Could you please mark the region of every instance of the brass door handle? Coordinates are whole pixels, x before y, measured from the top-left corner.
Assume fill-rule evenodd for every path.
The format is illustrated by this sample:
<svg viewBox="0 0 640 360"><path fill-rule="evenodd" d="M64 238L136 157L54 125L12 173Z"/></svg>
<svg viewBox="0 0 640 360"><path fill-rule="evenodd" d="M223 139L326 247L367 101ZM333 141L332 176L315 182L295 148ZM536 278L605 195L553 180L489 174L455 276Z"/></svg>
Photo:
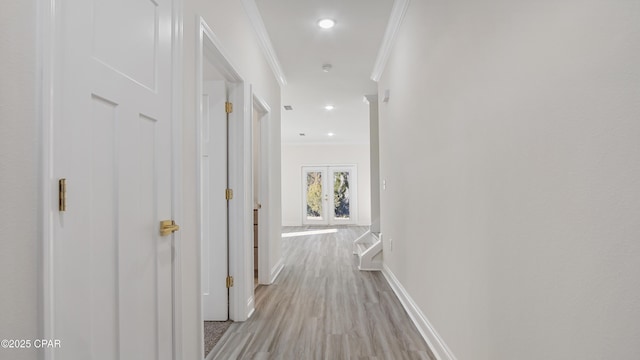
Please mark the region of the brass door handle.
<svg viewBox="0 0 640 360"><path fill-rule="evenodd" d="M179 226L172 220L165 220L160 222L160 235L162 236L166 236L171 234L179 230Z"/></svg>

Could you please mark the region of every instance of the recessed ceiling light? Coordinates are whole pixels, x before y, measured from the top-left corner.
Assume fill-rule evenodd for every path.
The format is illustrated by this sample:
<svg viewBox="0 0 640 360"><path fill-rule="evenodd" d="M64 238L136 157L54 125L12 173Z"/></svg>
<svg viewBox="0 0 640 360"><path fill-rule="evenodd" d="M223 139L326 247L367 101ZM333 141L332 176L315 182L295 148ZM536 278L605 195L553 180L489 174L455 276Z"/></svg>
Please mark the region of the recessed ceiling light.
<svg viewBox="0 0 640 360"><path fill-rule="evenodd" d="M323 64L322 67L323 72L328 72L332 69L332 65L330 64Z"/></svg>
<svg viewBox="0 0 640 360"><path fill-rule="evenodd" d="M306 136L306 134L304 133L299 133L299 136Z"/></svg>
<svg viewBox="0 0 640 360"><path fill-rule="evenodd" d="M329 29L335 26L336 22L334 20L330 19L322 19L318 21L317 25L323 29Z"/></svg>
<svg viewBox="0 0 640 360"><path fill-rule="evenodd" d="M294 108L290 105L284 105L284 109L288 111L294 110L292 109Z"/></svg>
<svg viewBox="0 0 640 360"><path fill-rule="evenodd" d="M333 110L334 108L334 106L332 105L326 105L324 108L327 110Z"/></svg>
<svg viewBox="0 0 640 360"><path fill-rule="evenodd" d="M332 137L336 134L331 132L330 132L326 135L330 136L328 137Z"/></svg>

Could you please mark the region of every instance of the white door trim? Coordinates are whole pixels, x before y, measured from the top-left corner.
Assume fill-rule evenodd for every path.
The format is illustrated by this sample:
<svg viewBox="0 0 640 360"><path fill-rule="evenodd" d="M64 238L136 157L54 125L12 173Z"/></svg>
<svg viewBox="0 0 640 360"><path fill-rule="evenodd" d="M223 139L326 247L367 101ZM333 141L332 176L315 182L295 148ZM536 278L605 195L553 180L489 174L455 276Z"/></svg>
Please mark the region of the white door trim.
<svg viewBox="0 0 640 360"><path fill-rule="evenodd" d="M52 131L54 116L54 77L56 73L54 66L56 31L56 5L54 1L48 0L39 0L37 4L38 17L37 46L38 57L37 62L37 70L41 75L37 80L37 87L40 91L38 98L40 135L39 164L40 168L39 179L39 211L40 232L42 240L42 264L40 270L42 289L40 305L41 307L39 319L39 337L43 339L54 339L53 296L53 221L51 217L53 206L54 182L52 178ZM45 348L42 355L45 360L54 360L54 354L53 349Z"/></svg>
<svg viewBox="0 0 640 360"><path fill-rule="evenodd" d="M57 204L57 182L52 176L53 132L54 120L59 109L55 105L56 99L53 95L59 93L60 89L56 81L61 78L60 71L55 68L55 60L60 50L57 45L59 40L57 33L59 26L59 6L57 0L40 0L36 2L38 24L36 43L37 53L36 68L39 75L37 79L37 108L39 120L39 138L41 146L39 150L39 189L38 193L39 211L39 231L42 240L41 261L39 280L42 286L39 303L38 330L39 337L43 339L54 339L54 312L53 293L54 289L53 252L53 222L52 215ZM179 120L182 115L183 72L182 68L183 56L182 52L183 26L183 0L172 0L172 112L171 116L172 142L172 217L178 224L182 224L183 217L182 198L182 173L175 169L182 169L182 124ZM180 251L181 233L177 231L174 235L173 289L173 359L181 360L182 348L181 277L181 265L182 255ZM54 348L44 348L42 355L44 360L55 360Z"/></svg>
<svg viewBox="0 0 640 360"><path fill-rule="evenodd" d="M253 311L253 272L248 255L253 252L252 235L253 223L252 219L253 213L251 190L251 106L250 88L232 64L220 41L202 17L198 17L197 26L198 41L196 45L196 113L200 116L202 94L203 70L205 51L208 60L218 69L229 84L229 99L234 105L234 111L230 114L229 129L229 185L234 191L234 197L229 204L229 270L234 279L235 285L229 290L229 310L230 318L235 321L245 321ZM201 283L200 274L198 273L197 289L198 305L198 319L202 319ZM196 125L195 141L197 145L199 160L201 146L200 135L201 129ZM202 329L199 329L200 341L203 341ZM200 179L200 168L195 178ZM198 258L198 269L200 269L200 258ZM199 243L198 253L202 252Z"/></svg>
<svg viewBox="0 0 640 360"><path fill-rule="evenodd" d="M179 170L183 168L183 136L181 119L183 115L183 56L183 14L184 0L173 0L172 30L173 28L172 45L172 151L172 217L179 224L184 224L183 192L183 172ZM183 260L182 247L182 232L174 232L173 260L173 333L173 356L175 360L182 360L184 338L183 340L182 285L182 264Z"/></svg>

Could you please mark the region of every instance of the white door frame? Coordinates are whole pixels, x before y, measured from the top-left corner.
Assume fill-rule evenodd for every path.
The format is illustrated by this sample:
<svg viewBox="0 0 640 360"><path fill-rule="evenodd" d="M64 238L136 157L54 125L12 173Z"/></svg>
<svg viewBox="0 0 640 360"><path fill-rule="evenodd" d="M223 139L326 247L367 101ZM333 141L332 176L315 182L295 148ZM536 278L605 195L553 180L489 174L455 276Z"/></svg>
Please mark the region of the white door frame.
<svg viewBox="0 0 640 360"><path fill-rule="evenodd" d="M198 17L197 26L198 40L196 46L196 112L199 118L202 99L203 69L205 58L218 69L229 85L229 98L233 104L233 111L230 115L229 126L229 187L234 190L233 198L229 203L229 272L235 283L229 292L229 311L230 319L236 321L245 321L254 310L253 283L253 270L249 255L253 253L252 222L253 211L251 191L251 145L251 104L250 87L245 83L243 78L231 63L218 38L202 17ZM200 272L198 272L197 286L198 308L198 319L202 319L201 283ZM197 160L201 157L200 118L196 123L195 141L197 145ZM200 167L195 177L200 181ZM202 252L198 241L198 254ZM202 328L199 341L203 341ZM202 268L198 257L198 269ZM197 189L201 188L198 182Z"/></svg>
<svg viewBox="0 0 640 360"><path fill-rule="evenodd" d="M61 112L57 103L61 88L57 81L62 77L55 61L60 54L58 31L60 24L59 3L51 0L38 0L36 4L39 27L36 32L37 59L36 63L37 71L40 75L37 79L37 103L39 123L39 138L41 146L39 150L38 198L39 206L39 231L42 241L40 273L41 290L38 320L40 337L44 339L55 339L54 326L55 322L53 297L54 285L53 256L54 224L53 215L57 205L57 180L52 178L53 160L53 127ZM172 0L172 94L171 135L172 187L172 218L179 224L183 224L182 197L182 173L174 170L182 168L182 125L179 120L182 115L182 86L183 72L182 68L183 56L181 51L183 39L183 0ZM173 282L172 286L173 300L173 359L180 359L182 351L182 321L181 308L182 304L181 242L181 233L177 232L173 234ZM43 348L43 360L55 360L54 348Z"/></svg>
<svg viewBox="0 0 640 360"><path fill-rule="evenodd" d="M252 111L258 110L260 114L260 144L259 155L260 157L259 202L263 207L258 211L259 216L258 229L258 283L267 285L272 283L271 274L270 247L269 235L270 224L269 201L269 174L271 154L270 153L270 138L268 132L270 124L270 119L271 109L267 102L253 92L251 87ZM251 119L254 118L252 113Z"/></svg>

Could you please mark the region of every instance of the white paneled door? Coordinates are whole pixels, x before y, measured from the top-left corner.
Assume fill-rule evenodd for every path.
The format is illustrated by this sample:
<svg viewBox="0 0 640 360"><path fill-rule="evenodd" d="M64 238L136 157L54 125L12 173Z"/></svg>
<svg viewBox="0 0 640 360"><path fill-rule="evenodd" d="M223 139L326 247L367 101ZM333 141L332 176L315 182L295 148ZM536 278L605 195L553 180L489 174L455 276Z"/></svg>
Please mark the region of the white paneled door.
<svg viewBox="0 0 640 360"><path fill-rule="evenodd" d="M356 223L357 206L356 191L356 166L304 166L302 170L303 208L302 207L303 224L310 225L344 225Z"/></svg>
<svg viewBox="0 0 640 360"><path fill-rule="evenodd" d="M59 178L66 178L66 208L64 212L53 210L52 315L52 335L61 341L61 347L52 351L54 359L112 359L163 360L173 358L172 287L172 234L160 236L160 220L172 220L172 201L171 82L172 74L172 0L66 0L56 2L56 37L52 175L56 184Z"/></svg>
<svg viewBox="0 0 640 360"><path fill-rule="evenodd" d="M203 86L201 137L202 135L201 181L202 207L201 211L202 241L201 245L202 307L204 321L223 321L228 319L228 305L229 293L225 283L228 273L228 203L225 197L225 191L228 185L227 156L228 152L227 137L227 115L225 109L227 98L226 86L224 81L204 81Z"/></svg>

